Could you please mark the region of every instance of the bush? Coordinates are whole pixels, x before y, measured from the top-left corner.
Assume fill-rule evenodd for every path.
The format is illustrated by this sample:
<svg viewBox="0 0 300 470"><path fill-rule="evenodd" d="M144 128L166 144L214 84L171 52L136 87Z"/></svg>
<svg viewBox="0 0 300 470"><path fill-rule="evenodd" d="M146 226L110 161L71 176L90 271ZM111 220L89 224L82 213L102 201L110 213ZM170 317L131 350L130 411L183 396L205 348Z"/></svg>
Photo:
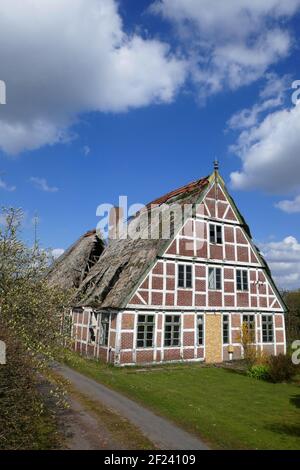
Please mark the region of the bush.
<svg viewBox="0 0 300 470"><path fill-rule="evenodd" d="M48 449L57 448L58 444L57 424L56 419L51 410L48 410L43 395L39 392L38 387L37 377L32 367L32 363L31 359L23 345L16 337L15 333L9 329L0 316L0 339L6 342L7 350L7 361L6 365L0 365L0 450L9 450Z"/></svg>
<svg viewBox="0 0 300 470"><path fill-rule="evenodd" d="M297 371L297 367L293 364L290 355L279 354L278 356L270 356L268 361L269 371L270 380L275 383L280 382L289 381L296 375Z"/></svg>
<svg viewBox="0 0 300 470"><path fill-rule="evenodd" d="M266 364L258 364L250 367L248 371L248 375L252 378L254 378L258 380L269 380L269 366Z"/></svg>

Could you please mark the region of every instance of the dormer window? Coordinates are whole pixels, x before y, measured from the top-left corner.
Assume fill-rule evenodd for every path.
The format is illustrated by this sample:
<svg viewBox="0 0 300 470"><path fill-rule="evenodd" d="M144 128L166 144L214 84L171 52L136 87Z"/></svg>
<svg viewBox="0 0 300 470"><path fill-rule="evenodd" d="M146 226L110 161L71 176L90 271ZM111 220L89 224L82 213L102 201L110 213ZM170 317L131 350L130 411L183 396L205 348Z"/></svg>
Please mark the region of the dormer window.
<svg viewBox="0 0 300 470"><path fill-rule="evenodd" d="M210 243L215 244L221 244L223 243L222 238L222 226L220 225L213 224L209 224L210 242Z"/></svg>

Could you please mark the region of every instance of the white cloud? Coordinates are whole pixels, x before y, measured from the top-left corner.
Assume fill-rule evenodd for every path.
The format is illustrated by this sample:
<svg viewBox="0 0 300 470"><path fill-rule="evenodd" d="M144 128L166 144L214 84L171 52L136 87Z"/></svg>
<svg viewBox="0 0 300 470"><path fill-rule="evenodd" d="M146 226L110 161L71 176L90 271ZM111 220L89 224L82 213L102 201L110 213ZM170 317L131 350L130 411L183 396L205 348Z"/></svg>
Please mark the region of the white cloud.
<svg viewBox="0 0 300 470"><path fill-rule="evenodd" d="M264 75L270 65L276 62L289 53L293 40L284 20L292 17L300 7L300 0L246 0L227 0L222 2L218 0L158 0L152 5L151 10L167 19L176 25L181 37L186 40L186 44L193 64L193 78L200 86L200 93L204 95L218 92L227 86L233 89L250 83Z"/></svg>
<svg viewBox="0 0 300 470"><path fill-rule="evenodd" d="M82 149L84 155L87 156L90 154L91 150L89 146L85 145Z"/></svg>
<svg viewBox="0 0 300 470"><path fill-rule="evenodd" d="M47 192L57 192L58 190L58 188L54 186L50 187L46 179L45 178L35 177L31 177L30 180L36 188L42 191Z"/></svg>
<svg viewBox="0 0 300 470"><path fill-rule="evenodd" d="M298 196L297 196L292 200L283 200L278 202L275 206L283 211L291 214L292 213L300 213L300 195Z"/></svg>
<svg viewBox="0 0 300 470"><path fill-rule="evenodd" d="M16 190L16 186L12 186L7 183L1 176L0 178L0 189L6 190L7 191L12 192Z"/></svg>
<svg viewBox="0 0 300 470"><path fill-rule="evenodd" d="M13 155L23 151L36 149L46 144L53 144L66 141L73 137L69 130L71 125L85 112L121 112L155 103L170 103L186 78L186 62L172 54L168 45L156 39L145 39L136 33L130 34L125 32L115 0L2 0L0 4L0 49L1 79L5 80L7 87L7 104L1 107L0 126L0 149Z"/></svg>
<svg viewBox="0 0 300 470"><path fill-rule="evenodd" d="M275 111L270 113L263 119L261 123L241 132L236 144L231 147L231 151L237 154L242 160L242 170L231 173L231 180L232 186L236 189L249 189L260 188L272 192L282 193L300 188L300 170L299 159L300 137L300 107L299 105L289 109L284 109Z"/></svg>
<svg viewBox="0 0 300 470"><path fill-rule="evenodd" d="M66 250L59 248L55 248L57 249L52 249L51 252L52 257L55 259L59 258L65 251Z"/></svg>
<svg viewBox="0 0 300 470"><path fill-rule="evenodd" d="M292 236L289 236L278 242L261 243L259 246L262 252L269 264L277 284L280 288L291 289L300 289L300 244L296 238Z"/></svg>
<svg viewBox="0 0 300 470"><path fill-rule="evenodd" d="M271 73L266 75L266 81L265 85L261 91L259 96L260 98L259 102L254 104L251 108L244 109L234 114L229 120L227 124L229 129L236 130L246 129L257 125L262 114L272 109L277 108L283 105L286 91L289 89L292 81L291 77L287 75L280 77L273 73Z"/></svg>

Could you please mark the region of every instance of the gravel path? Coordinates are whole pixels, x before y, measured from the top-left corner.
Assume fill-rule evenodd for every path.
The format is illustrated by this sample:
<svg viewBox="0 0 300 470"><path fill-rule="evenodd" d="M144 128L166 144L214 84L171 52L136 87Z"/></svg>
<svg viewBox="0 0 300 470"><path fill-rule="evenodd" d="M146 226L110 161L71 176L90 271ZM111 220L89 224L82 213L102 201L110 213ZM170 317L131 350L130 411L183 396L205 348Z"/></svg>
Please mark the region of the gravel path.
<svg viewBox="0 0 300 470"><path fill-rule="evenodd" d="M208 448L201 440L178 427L166 419L159 416L121 394L87 377L64 365L60 365L54 368L64 377L69 380L73 387L83 394L95 401L99 401L99 403L112 409L126 418L141 430L142 433L160 449L189 450L208 450Z"/></svg>

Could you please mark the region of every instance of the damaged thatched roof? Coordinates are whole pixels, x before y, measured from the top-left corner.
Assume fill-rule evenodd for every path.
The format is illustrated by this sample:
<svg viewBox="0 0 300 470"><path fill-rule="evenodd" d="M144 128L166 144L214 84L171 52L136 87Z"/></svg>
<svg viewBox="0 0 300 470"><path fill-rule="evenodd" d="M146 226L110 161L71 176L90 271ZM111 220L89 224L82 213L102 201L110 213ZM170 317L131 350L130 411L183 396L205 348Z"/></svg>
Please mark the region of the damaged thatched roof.
<svg viewBox="0 0 300 470"><path fill-rule="evenodd" d="M150 216L153 212L153 206L159 207L162 203L170 206L175 203L180 205L197 203L203 192L209 183L208 178L203 178L187 185L160 198L147 205L147 211L143 211L139 214L129 223L129 227L134 230L140 228L139 238L135 239L130 238L111 240L98 261L93 267L81 284L78 293L78 300L77 305L86 306L91 306L95 308L105 308L116 309L125 307L132 292L139 282L141 278L155 262L158 256L163 253L173 235L182 225L183 220L173 220L171 233L169 239L150 239L142 236L153 230L154 224L161 226L162 220L150 223ZM140 222L140 217L145 216L145 212L148 216L148 223L143 226Z"/></svg>
<svg viewBox="0 0 300 470"><path fill-rule="evenodd" d="M92 267L99 258L104 249L104 244L103 240L99 238L95 230L91 230L85 234L78 240L56 260L50 268L46 276L46 278L50 285L54 286L58 286L65 289L78 288Z"/></svg>

